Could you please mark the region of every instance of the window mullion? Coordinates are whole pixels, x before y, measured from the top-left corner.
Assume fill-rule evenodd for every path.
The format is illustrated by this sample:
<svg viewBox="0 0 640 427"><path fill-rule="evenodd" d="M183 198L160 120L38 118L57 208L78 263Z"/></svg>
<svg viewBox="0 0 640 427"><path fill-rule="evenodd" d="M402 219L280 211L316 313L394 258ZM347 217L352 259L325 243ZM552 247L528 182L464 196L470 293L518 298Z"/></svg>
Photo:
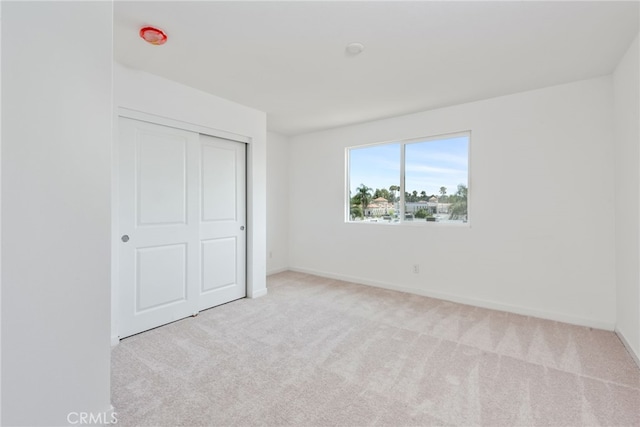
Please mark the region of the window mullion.
<svg viewBox="0 0 640 427"><path fill-rule="evenodd" d="M400 146L400 186L399 215L399 223L402 224L405 220L405 143L401 143Z"/></svg>

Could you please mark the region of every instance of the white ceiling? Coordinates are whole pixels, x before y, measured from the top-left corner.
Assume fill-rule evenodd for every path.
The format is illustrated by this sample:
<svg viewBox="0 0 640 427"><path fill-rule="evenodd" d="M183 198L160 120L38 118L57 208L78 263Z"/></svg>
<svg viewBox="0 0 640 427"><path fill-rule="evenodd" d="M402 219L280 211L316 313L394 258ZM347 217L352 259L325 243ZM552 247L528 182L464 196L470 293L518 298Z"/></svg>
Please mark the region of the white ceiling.
<svg viewBox="0 0 640 427"><path fill-rule="evenodd" d="M373 2L227 1L174 2L158 1L128 2L117 1L115 5L115 59L124 65L156 74L268 113L268 129L291 135L436 108L610 74L637 34L639 26L639 2L629 2ZM147 24L164 29L169 38L165 46L151 46L138 37L138 29ZM358 56L349 58L344 49L349 42L362 42L366 49Z"/></svg>

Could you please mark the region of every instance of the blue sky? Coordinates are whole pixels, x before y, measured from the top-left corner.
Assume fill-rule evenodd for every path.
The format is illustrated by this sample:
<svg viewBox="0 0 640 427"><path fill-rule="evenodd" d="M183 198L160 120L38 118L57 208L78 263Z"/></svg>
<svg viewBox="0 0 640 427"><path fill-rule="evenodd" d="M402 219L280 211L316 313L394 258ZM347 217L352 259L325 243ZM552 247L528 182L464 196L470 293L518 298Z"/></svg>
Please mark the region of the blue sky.
<svg viewBox="0 0 640 427"><path fill-rule="evenodd" d="M405 173L406 177L406 191L411 192L415 190L419 193L424 190L428 195L438 194L441 186L447 187L447 194L455 194L458 184L468 185L467 180L468 172L468 136L457 136L447 138L418 142L407 143L405 155L406 161ZM353 196L356 187L363 183L369 187L375 188L387 188L391 185L400 185L400 156L401 144L397 143L350 149L350 187Z"/></svg>

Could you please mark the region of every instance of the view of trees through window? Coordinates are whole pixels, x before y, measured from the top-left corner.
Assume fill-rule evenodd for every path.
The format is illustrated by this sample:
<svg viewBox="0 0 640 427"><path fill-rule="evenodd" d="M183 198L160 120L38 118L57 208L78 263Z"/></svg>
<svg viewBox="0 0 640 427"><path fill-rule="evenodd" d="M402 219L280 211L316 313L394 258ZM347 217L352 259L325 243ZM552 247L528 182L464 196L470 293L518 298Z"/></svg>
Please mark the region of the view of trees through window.
<svg viewBox="0 0 640 427"><path fill-rule="evenodd" d="M348 149L349 169L349 221L385 222L396 223L408 221L451 222L468 222L468 169L470 132L459 134L425 138L415 140L352 148Z"/></svg>

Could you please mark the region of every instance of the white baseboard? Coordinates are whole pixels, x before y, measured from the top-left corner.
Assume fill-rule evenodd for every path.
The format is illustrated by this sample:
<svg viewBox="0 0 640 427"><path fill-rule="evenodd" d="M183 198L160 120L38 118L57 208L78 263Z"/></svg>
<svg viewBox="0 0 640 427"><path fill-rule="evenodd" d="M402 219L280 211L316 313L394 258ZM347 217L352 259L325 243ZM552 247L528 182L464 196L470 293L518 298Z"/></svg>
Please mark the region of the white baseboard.
<svg viewBox="0 0 640 427"><path fill-rule="evenodd" d="M506 304L487 300L473 298L465 296L403 286L356 277L331 273L303 268L289 267L290 271L303 273L365 285L408 293L444 300L469 305L512 313L582 326L611 331L614 331L615 323L584 318L553 312Z"/></svg>
<svg viewBox="0 0 640 427"><path fill-rule="evenodd" d="M616 328L615 331L616 334L619 338L638 367L640 368L640 357L631 346L627 340L623 333Z"/></svg>
<svg viewBox="0 0 640 427"><path fill-rule="evenodd" d="M264 289L258 290L253 292L251 295L247 295L247 298L253 299L261 297L267 295L268 292L266 288Z"/></svg>
<svg viewBox="0 0 640 427"><path fill-rule="evenodd" d="M289 271L289 268L283 267L285 268L280 268L267 271L266 275L268 276L280 273L287 271Z"/></svg>
<svg viewBox="0 0 640 427"><path fill-rule="evenodd" d="M115 347L116 346L120 343L120 339L119 336L111 336L111 348Z"/></svg>

